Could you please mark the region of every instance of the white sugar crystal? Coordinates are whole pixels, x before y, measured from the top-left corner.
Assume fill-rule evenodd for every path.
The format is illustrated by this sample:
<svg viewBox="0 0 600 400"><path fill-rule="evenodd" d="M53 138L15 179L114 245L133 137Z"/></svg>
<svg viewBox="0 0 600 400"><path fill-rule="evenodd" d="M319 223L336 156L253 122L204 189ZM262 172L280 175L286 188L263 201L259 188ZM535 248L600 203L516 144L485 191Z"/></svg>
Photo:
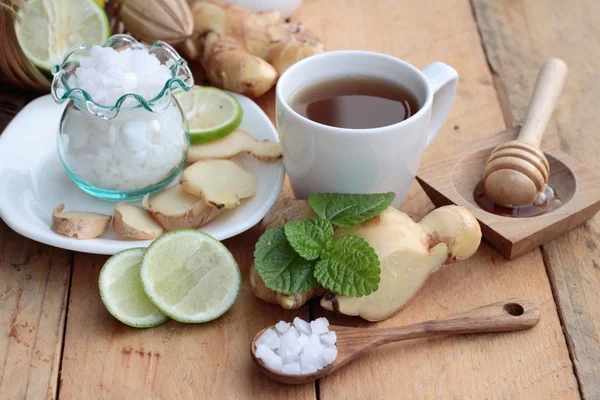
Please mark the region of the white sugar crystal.
<svg viewBox="0 0 600 400"><path fill-rule="evenodd" d="M279 348L280 344L281 344L281 340L277 333L272 329L267 329L260 337L257 341L257 345L259 344L263 344L267 345L270 349L274 350L278 348Z"/></svg>
<svg viewBox="0 0 600 400"><path fill-rule="evenodd" d="M281 342L279 347L277 351L278 355L286 359L290 357L298 356L302 350L302 346L298 339L299 337L296 330L292 326L286 333L281 336Z"/></svg>
<svg viewBox="0 0 600 400"><path fill-rule="evenodd" d="M309 374L317 372L319 370L313 365L311 364L304 368L302 368L302 374Z"/></svg>
<svg viewBox="0 0 600 400"><path fill-rule="evenodd" d="M300 335L298 338L298 343L303 347L307 345L309 340L309 338L308 336L304 334L300 334Z"/></svg>
<svg viewBox="0 0 600 400"><path fill-rule="evenodd" d="M283 334L284 333L290 328L291 324L283 321L279 321L275 326L276 330L281 333Z"/></svg>
<svg viewBox="0 0 600 400"><path fill-rule="evenodd" d="M304 334L307 335L311 335L311 327L309 323L298 317L296 317L293 322L294 325L299 332Z"/></svg>
<svg viewBox="0 0 600 400"><path fill-rule="evenodd" d="M319 336L315 334L312 334L309 339L308 342L302 351L300 358L300 361L303 369L309 365L313 365L320 369L324 367L328 364L323 355L324 347L320 340Z"/></svg>
<svg viewBox="0 0 600 400"><path fill-rule="evenodd" d="M272 369L279 370L287 374L305 374L317 372L333 362L337 358L336 336L335 332L328 329L329 323L326 318L320 318L309 323L299 318L295 318L292 325L280 320L273 329L269 328L258 338L256 356ZM313 328L311 334L311 324ZM324 332L320 334L316 332Z"/></svg>
<svg viewBox="0 0 600 400"><path fill-rule="evenodd" d="M283 365L281 369L282 372L288 374L301 374L301 367L299 363L297 362L293 362L288 364L283 364Z"/></svg>
<svg viewBox="0 0 600 400"><path fill-rule="evenodd" d="M325 334L319 336L322 343L326 346L334 346L336 342L337 337L335 332L334 331L330 331Z"/></svg>
<svg viewBox="0 0 600 400"><path fill-rule="evenodd" d="M127 49L120 51L99 46L92 46L89 57L81 58L80 65L75 72L75 79L68 84L86 90L95 102L104 105L114 105L121 96L130 93L135 93L147 100L155 98L160 92L172 75L168 66L161 63L155 55L150 53L145 49Z"/></svg>
<svg viewBox="0 0 600 400"><path fill-rule="evenodd" d="M319 318L317 318L317 319L310 322L310 325L312 333L314 333L318 335L327 333L329 329L328 330L329 323L327 319L323 317Z"/></svg>
<svg viewBox="0 0 600 400"><path fill-rule="evenodd" d="M142 109L131 109L123 110L109 124L97 117L82 113L69 113L61 137L62 154L67 166L81 179L91 184L105 189L122 190L134 190L146 187L161 181L179 165L184 156L187 143L181 128L182 120L176 105L173 105L162 113L154 114Z"/></svg>
<svg viewBox="0 0 600 400"><path fill-rule="evenodd" d="M281 357L274 353L268 346L264 344L259 344L261 345L257 345L256 354L255 352L256 357L262 360L266 365L268 367L275 370L281 370L283 362Z"/></svg>
<svg viewBox="0 0 600 400"><path fill-rule="evenodd" d="M323 351L323 355L325 359L328 364L332 363L336 358L338 352L337 347L325 347Z"/></svg>

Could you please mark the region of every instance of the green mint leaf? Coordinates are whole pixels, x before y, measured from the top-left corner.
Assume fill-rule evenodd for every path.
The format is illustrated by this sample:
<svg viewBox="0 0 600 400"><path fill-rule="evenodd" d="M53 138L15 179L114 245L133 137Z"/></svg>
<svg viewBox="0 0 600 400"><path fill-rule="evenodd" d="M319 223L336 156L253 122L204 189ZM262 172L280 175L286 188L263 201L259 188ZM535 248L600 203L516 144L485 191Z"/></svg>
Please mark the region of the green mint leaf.
<svg viewBox="0 0 600 400"><path fill-rule="evenodd" d="M316 260L333 240L334 232L332 224L326 220L318 218L312 218L296 222L287 223L284 227L285 235L290 244L295 251L306 260Z"/></svg>
<svg viewBox="0 0 600 400"><path fill-rule="evenodd" d="M313 273L315 262L303 259L292 247L287 240L284 231L283 227L275 227L268 230L260 237L256 245L254 255L256 269L267 287L277 292L287 294L291 294L306 291L318 285L314 277Z"/></svg>
<svg viewBox="0 0 600 400"><path fill-rule="evenodd" d="M390 205L396 195L390 191L390 193L370 194L351 194L329 193L319 193L311 195L308 200L310 205L313 209L320 217L329 221L335 225L343 227L351 227L362 223L380 214Z"/></svg>
<svg viewBox="0 0 600 400"><path fill-rule="evenodd" d="M314 275L317 281L325 288L339 295L355 297L366 296L378 289L380 280L380 265L379 260L375 252L365 240L355 235L346 235L339 239L331 251L323 253L314 270Z"/></svg>

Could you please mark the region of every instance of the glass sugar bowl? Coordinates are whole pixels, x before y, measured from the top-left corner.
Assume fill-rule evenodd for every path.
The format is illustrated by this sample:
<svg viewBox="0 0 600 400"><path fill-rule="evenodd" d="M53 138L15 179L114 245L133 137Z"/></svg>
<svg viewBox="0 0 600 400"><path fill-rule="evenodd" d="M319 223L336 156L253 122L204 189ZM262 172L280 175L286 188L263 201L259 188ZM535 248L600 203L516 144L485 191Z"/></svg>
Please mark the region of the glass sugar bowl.
<svg viewBox="0 0 600 400"><path fill-rule="evenodd" d="M144 195L158 191L170 183L180 174L189 150L189 134L186 120L171 91L179 89L190 90L194 86L193 77L184 59L168 44L158 41L150 46L143 45L128 35L114 35L104 45L89 47L84 44L72 48L66 55L61 64L53 68L52 96L59 105L68 101L60 122L57 144L60 159L70 178L83 190L93 196L107 200L131 201L141 199Z"/></svg>

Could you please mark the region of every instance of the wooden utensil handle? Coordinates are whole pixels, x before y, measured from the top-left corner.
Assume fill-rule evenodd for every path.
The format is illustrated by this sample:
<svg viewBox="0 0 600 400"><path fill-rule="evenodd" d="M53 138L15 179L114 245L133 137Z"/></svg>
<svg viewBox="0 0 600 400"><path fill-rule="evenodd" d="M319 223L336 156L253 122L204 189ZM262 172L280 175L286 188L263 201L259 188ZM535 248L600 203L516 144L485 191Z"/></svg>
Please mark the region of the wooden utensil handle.
<svg viewBox="0 0 600 400"><path fill-rule="evenodd" d="M561 59L553 58L547 61L543 64L537 79L536 85L528 108L526 117L517 140L529 143L538 148L559 96L562 90L568 69L567 65Z"/></svg>
<svg viewBox="0 0 600 400"><path fill-rule="evenodd" d="M403 340L421 338L445 334L465 334L499 332L522 330L533 327L539 322L540 312L536 304L530 301L522 299L510 299L503 301L477 308L467 312L448 317L396 328L382 329L377 332L382 335L376 340L377 344L383 344Z"/></svg>

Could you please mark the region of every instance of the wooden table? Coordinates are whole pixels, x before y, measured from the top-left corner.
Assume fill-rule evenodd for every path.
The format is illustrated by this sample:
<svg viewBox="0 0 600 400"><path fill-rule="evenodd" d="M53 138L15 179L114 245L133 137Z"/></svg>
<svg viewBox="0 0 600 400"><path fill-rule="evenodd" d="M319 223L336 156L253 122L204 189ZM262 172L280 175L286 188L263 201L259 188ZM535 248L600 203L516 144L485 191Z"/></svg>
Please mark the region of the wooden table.
<svg viewBox="0 0 600 400"><path fill-rule="evenodd" d="M442 316L517 295L537 301L543 313L539 326L529 331L484 336L446 337L389 345L360 358L336 374L315 383L291 388L267 380L253 368L249 354L249 341L260 328L297 315L308 318L325 313L315 304L292 314L255 298L246 279L258 233L256 228L225 242L239 263L245 280L240 298L229 313L218 320L204 325L186 325L173 322L148 330L129 329L112 318L101 303L97 285L98 272L108 257L68 252L22 238L0 221L0 399L264 399L269 398L330 399L543 399L600 398L600 219L598 215L581 227L513 261L506 260L484 243L474 257L440 270L405 311L377 326L394 326ZM329 49L368 49L403 58L421 68L438 59L451 65L460 73L458 94L449 119L425 155L424 164L504 129L523 117L540 64L551 55L563 58L570 67L567 83L542 145L555 145L596 169L600 167L600 111L600 4L595 0L562 1L558 0L307 0L292 20L304 21L319 34ZM416 183L402 209L418 219L434 208ZM273 118L273 92L258 101ZM14 104L24 103L27 98L6 89L3 94ZM367 325L356 320L326 314L337 323Z"/></svg>

